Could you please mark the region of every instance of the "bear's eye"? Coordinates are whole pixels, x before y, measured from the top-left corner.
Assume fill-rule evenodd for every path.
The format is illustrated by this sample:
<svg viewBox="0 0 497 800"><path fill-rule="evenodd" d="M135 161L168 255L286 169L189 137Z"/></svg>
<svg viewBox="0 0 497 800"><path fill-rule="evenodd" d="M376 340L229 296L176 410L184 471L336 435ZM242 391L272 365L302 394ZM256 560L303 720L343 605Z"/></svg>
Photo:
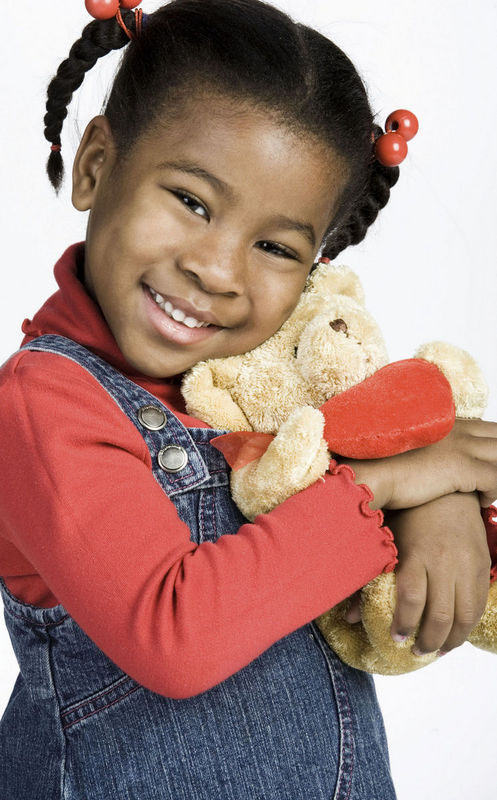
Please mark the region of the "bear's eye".
<svg viewBox="0 0 497 800"><path fill-rule="evenodd" d="M294 349L294 357L297 357L298 347L299 346L295 346Z"/></svg>

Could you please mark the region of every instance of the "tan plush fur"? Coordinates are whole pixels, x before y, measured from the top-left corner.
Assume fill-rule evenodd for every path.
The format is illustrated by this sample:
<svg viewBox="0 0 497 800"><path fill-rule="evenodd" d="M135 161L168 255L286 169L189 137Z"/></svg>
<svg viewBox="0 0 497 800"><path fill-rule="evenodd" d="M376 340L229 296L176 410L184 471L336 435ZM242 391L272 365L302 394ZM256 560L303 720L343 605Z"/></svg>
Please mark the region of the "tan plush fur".
<svg viewBox="0 0 497 800"><path fill-rule="evenodd" d="M182 385L187 411L215 428L233 431L255 431L275 434L275 438L262 457L231 473L230 485L234 501L248 520L269 511L284 500L319 479L326 471L331 455L323 438L324 418L319 408L327 399L359 383L389 362L386 347L379 327L365 307L364 291L358 276L346 266L320 263L307 280L304 291L293 313L272 337L251 351L237 356L200 362L185 374ZM315 620L328 642L343 661L356 668L379 674L401 674L427 665L436 658L434 654L418 657L410 652L417 631L403 643L395 643L389 634L395 606L395 573L381 573L361 590L362 622L351 624L342 619L343 612L351 602L348 598ZM451 344L437 341L420 346L414 357L431 361L441 369L451 384L457 417L481 417L488 399L488 389L481 370L469 353ZM491 584L485 613L468 639L476 646L497 653L497 584Z"/></svg>

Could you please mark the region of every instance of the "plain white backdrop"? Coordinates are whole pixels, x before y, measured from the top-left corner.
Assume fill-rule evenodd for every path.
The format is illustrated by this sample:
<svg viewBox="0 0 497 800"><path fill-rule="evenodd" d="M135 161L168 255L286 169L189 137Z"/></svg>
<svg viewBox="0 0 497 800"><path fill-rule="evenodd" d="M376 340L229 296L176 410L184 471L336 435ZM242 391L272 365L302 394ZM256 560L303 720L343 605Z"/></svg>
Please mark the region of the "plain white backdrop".
<svg viewBox="0 0 497 800"><path fill-rule="evenodd" d="M342 4L321 0L280 0L276 5L334 40L354 61L368 88L371 103L381 126L392 109L407 108L415 112L420 122L419 134L412 140L390 200L361 244L344 251L337 260L357 271L365 287L367 306L382 325L391 360L410 357L419 345L434 338L449 341L469 351L480 364L491 390L485 419L497 421L496 306L497 197L495 132L497 125L495 96L497 8L496 0L449 0L406 2L354 0ZM50 146L43 134L47 84L90 18L82 0L27 0L2 7L2 47L0 55L2 177L1 218L3 257L0 321L0 364L19 348L23 335L20 327L57 288L52 267L69 243L84 239L88 213L77 212L70 202L72 162L87 122L98 113L121 54L114 53L97 63L73 98L61 137L66 176L64 187L57 199L44 170ZM375 678L389 741L392 770L399 800L466 800L468 796L483 800L495 798L495 765L497 758L495 731L497 657L465 643L434 664L408 675ZM0 624L0 716L5 707L19 670L2 617ZM143 0L144 13L154 11L162 2Z"/></svg>

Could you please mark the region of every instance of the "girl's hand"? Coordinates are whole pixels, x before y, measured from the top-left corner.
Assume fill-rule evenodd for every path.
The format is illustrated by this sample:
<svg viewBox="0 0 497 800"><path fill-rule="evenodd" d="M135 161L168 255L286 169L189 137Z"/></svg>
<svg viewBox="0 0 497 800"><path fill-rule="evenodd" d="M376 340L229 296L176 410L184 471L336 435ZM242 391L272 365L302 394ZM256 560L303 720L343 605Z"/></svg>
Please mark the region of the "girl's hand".
<svg viewBox="0 0 497 800"><path fill-rule="evenodd" d="M390 634L410 636L421 621L415 644L423 654L440 649L446 652L462 644L483 615L488 597L491 562L484 525L480 512L480 502L476 493L454 493L436 499L421 506L385 513L385 524L391 528L399 554L399 562L395 571L397 600ZM360 621L359 593L356 594L346 619L351 622Z"/></svg>
<svg viewBox="0 0 497 800"><path fill-rule="evenodd" d="M441 440L430 445L385 458L360 460L336 457L337 463L350 465L355 473L357 484L364 483L373 491L374 498L370 503L370 509L406 509L424 504L438 497L456 492L468 493L479 492L480 507L489 507L497 497L497 423L475 419L456 419L453 427L448 435Z"/></svg>

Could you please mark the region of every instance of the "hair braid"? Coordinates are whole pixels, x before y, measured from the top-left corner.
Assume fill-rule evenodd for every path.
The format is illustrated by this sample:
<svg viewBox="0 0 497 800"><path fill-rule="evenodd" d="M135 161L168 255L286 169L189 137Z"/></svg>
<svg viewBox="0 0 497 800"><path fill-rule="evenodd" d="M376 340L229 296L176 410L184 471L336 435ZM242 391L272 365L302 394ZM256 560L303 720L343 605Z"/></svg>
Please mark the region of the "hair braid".
<svg viewBox="0 0 497 800"><path fill-rule="evenodd" d="M388 202L390 195L390 190L396 183L400 175L399 167L387 167L381 164L376 158L372 158L368 178L368 182L362 197L354 202L352 212L328 234L324 238L325 243L321 254L333 261L339 254L350 245L357 244L365 238L368 228L375 220L379 212ZM373 124L374 140L384 133L381 127Z"/></svg>
<svg viewBox="0 0 497 800"><path fill-rule="evenodd" d="M119 49L131 41L114 18L107 20L93 20L83 30L80 38L71 47L68 58L61 63L54 78L50 82L47 89L47 96L44 135L50 143L61 145L60 136L64 120L68 112L67 108L74 93L82 83L86 72L90 70L99 58L106 55L111 51ZM64 174L63 160L60 151L51 151L47 161L46 170L50 181L58 195ZM130 31L134 28L135 15L130 11L121 14Z"/></svg>

